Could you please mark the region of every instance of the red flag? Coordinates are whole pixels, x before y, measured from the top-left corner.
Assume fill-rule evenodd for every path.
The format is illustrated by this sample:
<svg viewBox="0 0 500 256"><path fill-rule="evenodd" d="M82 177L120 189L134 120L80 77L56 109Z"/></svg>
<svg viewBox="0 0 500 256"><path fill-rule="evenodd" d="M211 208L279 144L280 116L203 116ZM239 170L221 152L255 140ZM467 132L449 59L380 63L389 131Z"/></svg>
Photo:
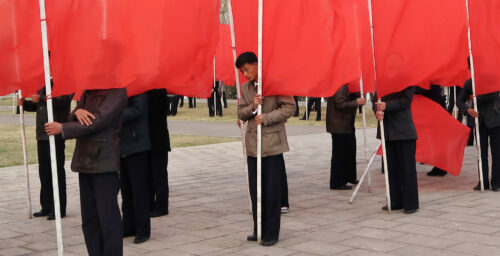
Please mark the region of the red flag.
<svg viewBox="0 0 500 256"><path fill-rule="evenodd" d="M416 143L416 153L415 157L417 162L424 163L442 169L455 176L459 175L461 171L464 156L464 152L471 129L459 122L448 113L442 106L422 95L415 95L411 107L413 119L417 131L418 139ZM377 154L382 155L382 149L380 148Z"/></svg>
<svg viewBox="0 0 500 256"><path fill-rule="evenodd" d="M460 0L408 0L404 1L386 0L373 1L374 34L378 92L379 97L402 90L408 86L417 85L427 89L430 83L445 86L452 86L463 83L468 78L467 65L468 48L467 41L467 19L465 2Z"/></svg>
<svg viewBox="0 0 500 256"><path fill-rule="evenodd" d="M227 24L220 24L219 29L219 41L217 47L216 55L215 59L216 65L216 81L222 81L224 85L235 86L235 67L233 55L232 50L232 46L230 26Z"/></svg>
<svg viewBox="0 0 500 256"><path fill-rule="evenodd" d="M470 7L470 23L471 29L472 51L474 63L476 88L476 94L480 95L498 91L500 91L500 14L500 1L496 0L473 0L469 1Z"/></svg>
<svg viewBox="0 0 500 256"><path fill-rule="evenodd" d="M139 1L135 0L84 0L66 1L48 0L47 5L50 44L52 57L51 61L54 80L54 94L58 95L76 92L86 89L97 89L127 87L130 96L155 88L165 88L171 93L182 95L204 97L209 96L212 82L212 60L216 50L219 19L219 0L186 0L182 1L164 0Z"/></svg>
<svg viewBox="0 0 500 256"><path fill-rule="evenodd" d="M20 89L23 90L23 95L28 97L36 92L44 85L43 72L43 64L42 47L40 23L40 13L37 1L23 0L0 0L0 95L5 95L16 91Z"/></svg>
<svg viewBox="0 0 500 256"><path fill-rule="evenodd" d="M263 95L293 95L327 97L332 96L342 85L359 79L359 65L355 65L359 59L353 51L355 44L346 43L349 38L355 38L349 34L342 17L334 15L334 6L331 0L276 0L264 2L263 33ZM258 0L235 0L232 2L235 21L236 43L238 54L247 51L257 52L258 12Z"/></svg>

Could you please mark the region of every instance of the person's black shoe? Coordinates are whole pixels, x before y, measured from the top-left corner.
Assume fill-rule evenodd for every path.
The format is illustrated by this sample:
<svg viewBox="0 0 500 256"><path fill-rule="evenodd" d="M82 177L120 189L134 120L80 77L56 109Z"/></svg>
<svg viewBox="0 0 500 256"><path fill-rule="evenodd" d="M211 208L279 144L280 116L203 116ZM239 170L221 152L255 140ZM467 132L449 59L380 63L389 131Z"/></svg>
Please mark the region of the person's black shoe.
<svg viewBox="0 0 500 256"><path fill-rule="evenodd" d="M257 236L254 234L249 235L247 237L247 241L257 241Z"/></svg>
<svg viewBox="0 0 500 256"><path fill-rule="evenodd" d="M33 214L34 217L41 217L48 216L49 214L49 212L47 212L42 209L42 210L39 211L34 213Z"/></svg>
<svg viewBox="0 0 500 256"><path fill-rule="evenodd" d="M357 185L359 182L359 180L354 181L356 182L348 182L354 185Z"/></svg>
<svg viewBox="0 0 500 256"><path fill-rule="evenodd" d="M307 120L305 119L307 118L303 117L298 120Z"/></svg>
<svg viewBox="0 0 500 256"><path fill-rule="evenodd" d="M448 174L447 173L446 171L445 171L433 168L432 170L427 173L427 176L431 176L442 177Z"/></svg>
<svg viewBox="0 0 500 256"><path fill-rule="evenodd" d="M214 117L214 114L209 114L209 117Z"/></svg>
<svg viewBox="0 0 500 256"><path fill-rule="evenodd" d="M135 243L133 244L140 244L145 242L149 240L150 238L150 236L138 236L136 237L135 237L133 242Z"/></svg>
<svg viewBox="0 0 500 256"><path fill-rule="evenodd" d="M48 215L47 220L55 220L55 214L52 212ZM66 215L67 214L63 213L61 214L61 218L64 218Z"/></svg>
<svg viewBox="0 0 500 256"><path fill-rule="evenodd" d="M404 210L404 213L407 214L412 214L417 212L419 210L417 209L413 209L409 210Z"/></svg>
<svg viewBox="0 0 500 256"><path fill-rule="evenodd" d="M316 119L316 121L321 121L321 119Z"/></svg>
<svg viewBox="0 0 500 256"><path fill-rule="evenodd" d="M150 213L150 217L152 218L164 216L169 214L169 211L168 210L164 211L159 210L155 209Z"/></svg>
<svg viewBox="0 0 500 256"><path fill-rule="evenodd" d="M473 190L478 191L482 190L481 189L480 183L478 183L473 189ZM486 190L489 190L490 189L489 186L484 186L485 191Z"/></svg>
<svg viewBox="0 0 500 256"><path fill-rule="evenodd" d="M352 188L352 186L348 185L345 185L341 186L335 186L329 188L332 190L351 190Z"/></svg>
<svg viewBox="0 0 500 256"><path fill-rule="evenodd" d="M391 205L391 211L394 210L402 210L402 207L392 207ZM388 211L388 206L386 205L381 208L383 209L381 210Z"/></svg>
<svg viewBox="0 0 500 256"><path fill-rule="evenodd" d="M262 246L267 246L265 247L270 246L271 246L275 245L278 241L279 240L272 240L268 241L262 241Z"/></svg>
<svg viewBox="0 0 500 256"><path fill-rule="evenodd" d="M492 189L491 190L495 192L499 192L500 191L500 187L492 186Z"/></svg>

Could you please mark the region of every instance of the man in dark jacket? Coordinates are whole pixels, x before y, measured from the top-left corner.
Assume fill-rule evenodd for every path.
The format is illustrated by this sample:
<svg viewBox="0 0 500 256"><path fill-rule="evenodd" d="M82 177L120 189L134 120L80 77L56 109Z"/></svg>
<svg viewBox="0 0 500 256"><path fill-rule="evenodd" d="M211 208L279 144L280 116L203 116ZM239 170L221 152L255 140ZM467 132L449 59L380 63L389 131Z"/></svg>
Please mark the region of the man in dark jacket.
<svg viewBox="0 0 500 256"><path fill-rule="evenodd" d="M167 101L166 103L167 94L164 89L156 89L148 92L149 100L149 127L151 146L151 150L149 154L149 160L151 187L151 218L167 215L169 212L168 203L169 197L168 174L167 168L168 166L168 152L171 150L167 120Z"/></svg>
<svg viewBox="0 0 500 256"><path fill-rule="evenodd" d="M123 254L123 232L117 198L120 185L119 177L120 163L120 148L118 135L121 127L121 115L127 103L127 94L126 89L106 89L104 90L88 90L84 92L78 104L66 123L46 123L45 128L48 135L62 134L64 139L77 139L71 166L72 170L79 173L80 195L82 218L82 227L89 256L97 255L116 256Z"/></svg>
<svg viewBox="0 0 500 256"><path fill-rule="evenodd" d="M120 133L121 175L121 184L123 223L123 231L124 237L135 236L134 243L138 244L149 240L151 231L150 220L150 197L149 174L149 156L148 152L151 148L149 135L148 112L148 96L146 92L129 98L127 106L123 112L122 117L122 127Z"/></svg>
<svg viewBox="0 0 500 256"><path fill-rule="evenodd" d="M53 196L53 190L49 139L43 125L48 122L45 87L36 94L31 97L31 101L27 101L25 98L18 99L18 105L23 107L25 111L36 112L36 132L38 160L39 166L38 168L41 187L40 190L40 198L41 210L33 214L34 217L48 216L48 220L55 220ZM66 191L66 184L64 162L65 164L65 142L61 135L56 135L55 139L57 167L61 217L65 217L67 200ZM73 95L57 97L52 99L54 117L54 121L60 123L67 122L70 111L71 102Z"/></svg>
<svg viewBox="0 0 500 256"><path fill-rule="evenodd" d="M393 210L404 209L405 214L410 214L416 212L419 208L418 191L415 156L417 135L415 126L412 118L411 105L415 91L415 87L408 87L405 90L382 97L382 102L373 104L373 109L376 114L377 120L384 120L384 127L387 158L388 163L391 205ZM378 130L377 138L381 138L379 125ZM387 206L383 206L383 210L387 210ZM376 94L373 102L377 101Z"/></svg>
<svg viewBox="0 0 500 256"><path fill-rule="evenodd" d="M357 98L349 93L347 85L343 85L333 97L328 98L327 103L327 118L326 122L327 130L332 136L332 151L331 166L330 189L335 190L340 190L353 189L346 183L357 184L356 165L356 144L355 129L354 125L356 112L357 108L366 104L366 99L362 98Z"/></svg>
<svg viewBox="0 0 500 256"><path fill-rule="evenodd" d="M459 109L463 114L467 114L474 118L479 118L479 132L482 163L483 179L484 189L490 189L489 169L488 160L488 139L491 146L492 163L491 180L491 189L494 191L500 191L500 92L496 92L477 96L478 113L471 107L469 107L466 103L472 95L472 80L467 80L457 100L457 105ZM480 191L481 187L479 183L473 188Z"/></svg>

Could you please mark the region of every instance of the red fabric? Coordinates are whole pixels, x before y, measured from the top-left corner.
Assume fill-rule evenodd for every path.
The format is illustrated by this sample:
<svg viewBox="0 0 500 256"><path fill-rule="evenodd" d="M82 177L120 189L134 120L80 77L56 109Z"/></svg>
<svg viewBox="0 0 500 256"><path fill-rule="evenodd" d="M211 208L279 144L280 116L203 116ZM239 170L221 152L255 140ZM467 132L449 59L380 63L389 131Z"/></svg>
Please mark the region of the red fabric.
<svg viewBox="0 0 500 256"><path fill-rule="evenodd" d="M216 81L222 81L224 85L235 86L235 67L233 55L232 50L232 46L230 26L227 24L220 24L219 29L219 39L217 47L216 55L215 59L216 65Z"/></svg>
<svg viewBox="0 0 500 256"><path fill-rule="evenodd" d="M69 1L47 0L47 8L52 56L51 62L54 81L54 95L61 95L80 91L84 89L97 89L127 87L129 95L135 95L154 88L165 88L171 93L189 96L208 97L212 86L212 62L217 42L220 4L218 0L151 0L147 1L129 0L79 0Z"/></svg>
<svg viewBox="0 0 500 256"><path fill-rule="evenodd" d="M453 118L442 106L422 95L415 95L411 106L413 119L416 127L418 138L416 145L416 161L440 168L455 176L459 175L461 171L465 149L469 135L470 129ZM377 154L382 155L382 149L380 148Z"/></svg>
<svg viewBox="0 0 500 256"><path fill-rule="evenodd" d="M0 3L0 95L6 95L21 89L24 96L28 97L37 92L44 84L42 48L40 21L40 14L38 5L38 1L24 0L2 0Z"/></svg>
<svg viewBox="0 0 500 256"><path fill-rule="evenodd" d="M332 96L342 85L359 79L359 59L354 52L356 44L350 43L354 38L346 27L343 17L334 14L335 3L330 0L273 0L264 2L263 33L263 95L294 95L324 97ZM252 51L257 54L258 12L258 0L232 0L235 22L236 44L238 54L248 51Z"/></svg>
<svg viewBox="0 0 500 256"><path fill-rule="evenodd" d="M411 85L418 85L424 88L428 88L430 83L446 86L451 86L463 83L468 78L467 65L468 50L467 29L467 21L465 1L457 0L407 0L403 1L387 0L373 1L374 32L378 93L380 97L399 91Z"/></svg>
<svg viewBox="0 0 500 256"><path fill-rule="evenodd" d="M480 95L498 91L500 91L500 14L500 1L496 0L470 0L470 22L471 30L472 50L475 72L476 94Z"/></svg>

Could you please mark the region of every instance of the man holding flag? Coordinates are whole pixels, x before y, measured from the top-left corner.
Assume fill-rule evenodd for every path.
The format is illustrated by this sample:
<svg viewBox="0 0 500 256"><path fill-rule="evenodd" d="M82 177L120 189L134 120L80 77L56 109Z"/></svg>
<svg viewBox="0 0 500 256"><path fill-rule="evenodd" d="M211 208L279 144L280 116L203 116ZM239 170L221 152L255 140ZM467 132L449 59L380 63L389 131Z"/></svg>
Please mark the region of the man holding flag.
<svg viewBox="0 0 500 256"><path fill-rule="evenodd" d="M235 63L240 72L249 80L242 85L240 102L238 105L238 117L243 121L247 121L248 123L245 139L246 145L250 192L251 196L254 227L253 233L247 237L247 241L257 241L257 126L262 124L262 246L271 246L277 243L279 237L280 225L282 177L282 170L285 168L284 163L283 153L289 151L285 127L285 121L295 114L295 103L292 96L268 96L264 98L257 94L258 58L253 52L245 52L240 55ZM258 105L262 105L262 114L257 116L257 109Z"/></svg>

